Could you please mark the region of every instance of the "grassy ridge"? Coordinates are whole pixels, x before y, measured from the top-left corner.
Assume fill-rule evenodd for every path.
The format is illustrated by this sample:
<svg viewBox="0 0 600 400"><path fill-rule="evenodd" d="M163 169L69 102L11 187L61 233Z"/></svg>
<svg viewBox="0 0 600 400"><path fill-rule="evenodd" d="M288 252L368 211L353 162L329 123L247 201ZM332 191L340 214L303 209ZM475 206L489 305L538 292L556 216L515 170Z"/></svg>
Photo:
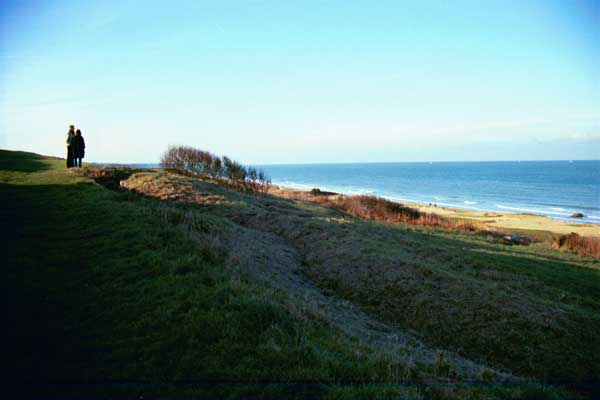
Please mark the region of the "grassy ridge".
<svg viewBox="0 0 600 400"><path fill-rule="evenodd" d="M517 374L547 381L587 382L599 380L600 318L596 312L600 304L600 263L592 258L557 251L545 246L506 246L501 240L478 233L404 224L366 221L347 215L340 210L301 201L282 200L271 196L255 197L224 190L210 183L156 172L133 175L124 185L148 196L173 199L202 207L251 228L276 234L291 243L303 257L305 273L322 288L363 307L372 315L414 330L431 345L454 350L472 359L510 370ZM211 204L213 198L220 198L218 206ZM168 194L162 193L165 187L173 188Z"/></svg>
<svg viewBox="0 0 600 400"><path fill-rule="evenodd" d="M368 267L383 266L378 276L389 274L389 266L381 260L413 260L424 288L444 271L447 276L458 274L456 252L434 250L453 244L464 254L466 243L469 263L487 266L478 272L489 273L489 267L542 281L545 286L533 285L532 296L549 302L549 294L564 293L566 305L581 321L560 328L580 342L589 338L577 332L586 322L597 323L590 310L597 306L597 264L586 259L530 248L513 260L497 246L467 235L462 239L432 230L408 231L404 226L350 220L332 223L339 213L316 205L241 195L203 183L202 193L230 198L223 204L199 207L150 199L128 192L111 191L62 167L64 162L30 154L1 151L0 158L1 225L5 227L1 250L7 261L2 286L8 317L5 352L16 361L12 379L21 389L72 396L141 395L277 398L463 397L481 398L502 397L535 398L560 396L554 389L531 384L435 386L422 384L426 381L459 382L466 377L449 373L453 366L439 362L432 367L417 360L410 364L385 351L367 347L342 332L319 313L282 290L246 273L242 256L231 257L229 245L242 228L277 231L304 254L308 274L331 293L352 300L384 318L397 321L401 304L382 304L383 299L396 299L385 291L395 288L389 285L366 285L356 278ZM453 308L445 307L428 317L414 318L417 329L431 341L437 340L428 333L440 328L437 318ZM486 283L484 290L501 294L496 281L473 276L474 283ZM555 353L564 354L586 348L579 342ZM178 380L195 380L203 385L172 384ZM594 355L577 354L576 359L594 361ZM598 347L592 336L587 348L593 353ZM338 261L322 257L347 254ZM295 218L302 216L311 216L308 224ZM492 367L480 371L483 380ZM577 371L593 371L593 364ZM348 269L350 258L355 260L352 271ZM464 333L457 346L469 339ZM431 265L429 276L424 268L425 263ZM104 382L96 386L84 385L91 382ZM307 225L312 234L303 236ZM482 359L498 360L488 354ZM401 293L401 300L411 293ZM403 307L414 309L410 302ZM306 384L284 384L300 381Z"/></svg>

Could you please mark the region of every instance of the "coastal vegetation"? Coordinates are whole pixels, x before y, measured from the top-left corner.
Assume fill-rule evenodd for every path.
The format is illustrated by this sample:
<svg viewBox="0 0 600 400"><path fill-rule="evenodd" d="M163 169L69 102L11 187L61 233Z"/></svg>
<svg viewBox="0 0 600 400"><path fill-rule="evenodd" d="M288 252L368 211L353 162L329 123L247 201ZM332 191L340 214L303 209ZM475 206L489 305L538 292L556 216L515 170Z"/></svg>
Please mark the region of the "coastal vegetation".
<svg viewBox="0 0 600 400"><path fill-rule="evenodd" d="M88 166L79 171L64 171L63 161L28 153L0 151L1 215L6 234L1 245L6 264L2 290L8 302L8 355L16 364L9 378L22 390L44 395L60 393L70 398L101 396L272 398L532 398L595 397L600 379L600 315L600 262L592 257L560 251L541 241L527 246L509 246L477 229L440 225L425 223L423 213L381 199L317 194L302 200L275 188L263 194L229 182L235 179L205 172L174 173L178 168L149 170ZM580 239L572 238L560 245L571 248Z"/></svg>
<svg viewBox="0 0 600 400"><path fill-rule="evenodd" d="M270 184L270 180L263 170L245 166L238 162L226 156L220 157L208 152L188 146L170 146L168 150L164 153L161 159L161 166L186 175L205 178L209 178L220 181L222 183L226 183L235 188L258 192L266 192Z"/></svg>
<svg viewBox="0 0 600 400"><path fill-rule="evenodd" d="M422 225L452 229L459 229L472 231L484 229L481 225L467 221L447 218L431 213L421 212L415 208L382 198L370 195L354 195L348 196L332 193L326 197L320 192L315 195L315 191L309 192L290 191L282 193L283 197L299 199L315 202L322 205L334 207L341 209L349 214L360 218L378 221L393 222L402 222L414 225Z"/></svg>
<svg viewBox="0 0 600 400"><path fill-rule="evenodd" d="M553 246L558 249L566 249L573 252L584 255L595 257L596 259L600 259L600 237L583 237L576 233L569 233L571 234L561 236L554 238Z"/></svg>
<svg viewBox="0 0 600 400"><path fill-rule="evenodd" d="M482 222L460 218L449 218L434 213L421 211L415 208L385 199L367 195L355 195L347 196L329 192L324 192L316 188L309 192L290 190L284 190L277 192L279 196L286 198L313 202L318 204L337 208L351 215L370 220L389 222L401 222L413 225L420 225L452 230L462 230L476 232L484 236L498 239L507 244L523 244L528 245L532 242L530 237L487 226ZM549 232L523 231L540 244L557 249L564 249L575 253L600 259L600 236L585 237L575 233L564 235L556 235Z"/></svg>

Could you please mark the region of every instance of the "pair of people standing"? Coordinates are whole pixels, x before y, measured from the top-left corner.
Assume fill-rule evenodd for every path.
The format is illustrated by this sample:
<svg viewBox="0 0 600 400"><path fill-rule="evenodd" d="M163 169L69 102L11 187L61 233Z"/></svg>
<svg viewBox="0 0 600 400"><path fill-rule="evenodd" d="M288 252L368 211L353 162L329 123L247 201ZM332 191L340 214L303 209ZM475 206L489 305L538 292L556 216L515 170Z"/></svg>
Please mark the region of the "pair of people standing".
<svg viewBox="0 0 600 400"><path fill-rule="evenodd" d="M76 131L74 125L70 125L66 140L67 148L67 168L76 167L82 167L82 160L85 155L85 142L80 130L78 128Z"/></svg>

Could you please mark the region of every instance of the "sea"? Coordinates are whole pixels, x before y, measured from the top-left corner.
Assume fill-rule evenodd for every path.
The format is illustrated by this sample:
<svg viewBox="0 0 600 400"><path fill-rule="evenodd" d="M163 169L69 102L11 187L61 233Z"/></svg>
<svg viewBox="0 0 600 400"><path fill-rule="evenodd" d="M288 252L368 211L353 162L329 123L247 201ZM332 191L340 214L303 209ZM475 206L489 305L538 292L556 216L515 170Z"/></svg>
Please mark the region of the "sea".
<svg viewBox="0 0 600 400"><path fill-rule="evenodd" d="M486 211L536 214L567 221L600 224L600 160L584 161L517 161L487 162L426 162L376 163L259 165L270 176L273 183L281 186L309 190L313 188L345 194L367 194L402 202L410 202L474 210ZM584 218L572 218L573 213L582 213Z"/></svg>

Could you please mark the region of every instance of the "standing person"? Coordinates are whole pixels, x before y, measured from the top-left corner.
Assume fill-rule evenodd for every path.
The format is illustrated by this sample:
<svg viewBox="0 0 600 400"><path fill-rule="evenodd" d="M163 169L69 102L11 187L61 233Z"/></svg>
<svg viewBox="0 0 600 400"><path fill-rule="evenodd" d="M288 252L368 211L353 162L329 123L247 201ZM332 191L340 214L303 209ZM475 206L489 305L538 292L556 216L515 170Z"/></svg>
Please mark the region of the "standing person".
<svg viewBox="0 0 600 400"><path fill-rule="evenodd" d="M82 167L82 160L85 154L85 142L80 130L77 129L74 136L72 144L74 160L75 164L73 165L76 167Z"/></svg>
<svg viewBox="0 0 600 400"><path fill-rule="evenodd" d="M66 140L67 150L67 158L66 160L67 168L69 168L73 167L73 148L72 143L75 136L75 129L74 125L70 125Z"/></svg>

